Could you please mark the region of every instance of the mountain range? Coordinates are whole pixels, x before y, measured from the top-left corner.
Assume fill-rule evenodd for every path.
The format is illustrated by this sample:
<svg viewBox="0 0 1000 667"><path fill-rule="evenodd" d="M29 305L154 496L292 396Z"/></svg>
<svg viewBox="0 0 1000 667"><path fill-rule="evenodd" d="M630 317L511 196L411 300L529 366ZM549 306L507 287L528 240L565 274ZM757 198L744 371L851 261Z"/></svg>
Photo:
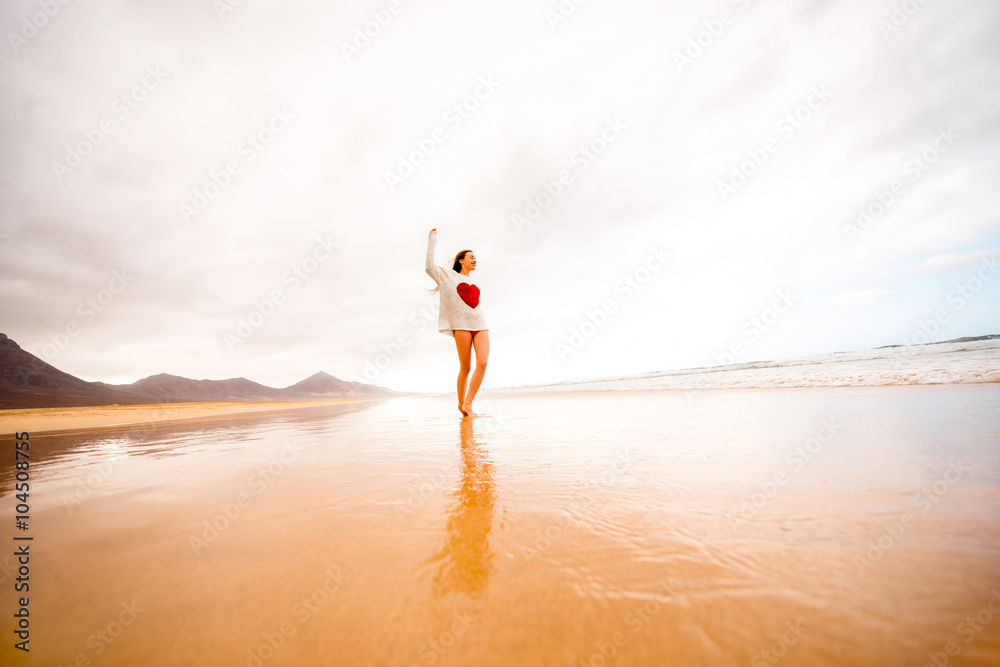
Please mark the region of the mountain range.
<svg viewBox="0 0 1000 667"><path fill-rule="evenodd" d="M396 392L371 384L344 381L321 371L286 388L273 388L242 378L219 380L195 380L164 373L147 377L130 384L113 384L86 381L64 372L26 351L4 334L0 333L0 409L90 406L118 404L142 404L172 402L304 401L346 398L374 398L401 395Z"/></svg>

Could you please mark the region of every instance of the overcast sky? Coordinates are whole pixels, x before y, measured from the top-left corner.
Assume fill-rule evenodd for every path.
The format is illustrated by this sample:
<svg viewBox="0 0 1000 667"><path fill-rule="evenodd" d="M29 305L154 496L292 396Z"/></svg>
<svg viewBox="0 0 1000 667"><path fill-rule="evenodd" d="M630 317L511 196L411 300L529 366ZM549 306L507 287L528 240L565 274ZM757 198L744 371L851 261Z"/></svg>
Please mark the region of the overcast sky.
<svg viewBox="0 0 1000 667"><path fill-rule="evenodd" d="M1 51L0 330L51 364L89 381L128 382L159 372L212 380L239 376L284 387L320 370L401 390L453 391L457 363L453 339L437 332L423 262L428 229L439 228L437 263L447 267L458 250L472 247L493 349L484 387L558 381L802 355L1000 332L1000 216L1000 6L988 0L905 3L910 15L889 1L789 2L520 1L267 2L252 0L35 2L7 0L0 11L4 41Z"/></svg>

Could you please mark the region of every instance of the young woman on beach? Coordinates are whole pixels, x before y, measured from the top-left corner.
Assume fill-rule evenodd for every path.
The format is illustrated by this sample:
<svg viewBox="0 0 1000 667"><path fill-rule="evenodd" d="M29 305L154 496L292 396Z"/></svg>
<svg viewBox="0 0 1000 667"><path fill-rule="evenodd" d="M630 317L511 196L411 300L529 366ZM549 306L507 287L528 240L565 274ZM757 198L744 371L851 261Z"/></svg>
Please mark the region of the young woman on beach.
<svg viewBox="0 0 1000 667"><path fill-rule="evenodd" d="M489 354L489 335L484 315L479 305L480 290L469 276L476 267L476 258L471 250L461 250L455 257L450 271L434 264L434 252L437 236L436 227L429 231L425 269L438 286L432 292L440 291L440 301L438 331L454 337L460 364L457 382L458 407L463 416L473 416L472 403L479 389L485 373ZM476 367L470 378L472 348L475 349Z"/></svg>

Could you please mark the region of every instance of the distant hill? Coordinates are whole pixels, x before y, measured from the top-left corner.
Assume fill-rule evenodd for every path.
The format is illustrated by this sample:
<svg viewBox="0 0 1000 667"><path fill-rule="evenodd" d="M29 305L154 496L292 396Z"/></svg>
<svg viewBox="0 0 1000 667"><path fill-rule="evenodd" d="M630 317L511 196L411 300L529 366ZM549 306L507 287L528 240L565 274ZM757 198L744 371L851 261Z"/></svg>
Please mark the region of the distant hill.
<svg viewBox="0 0 1000 667"><path fill-rule="evenodd" d="M109 385L88 382L59 370L24 350L4 334L0 333L0 409L17 408L56 407L119 404L151 403L162 402L153 397L124 392Z"/></svg>
<svg viewBox="0 0 1000 667"><path fill-rule="evenodd" d="M912 343L911 346L937 345L942 344L960 343L975 342L985 340L993 340L1000 339L1000 334L992 334L988 335L984 335L971 337L963 337L936 342L922 343ZM906 345L894 344L892 345L887 345L874 348L872 349L882 349L904 347Z"/></svg>
<svg viewBox="0 0 1000 667"><path fill-rule="evenodd" d="M219 380L194 380L168 374L153 375L129 384L114 385L101 382L87 382L60 370L24 350L4 334L0 333L0 409L85 406L181 402L293 401L395 396L397 392L369 384L343 381L322 371L284 389L270 387L242 378Z"/></svg>
<svg viewBox="0 0 1000 667"><path fill-rule="evenodd" d="M339 379L324 372L319 372L283 390L298 394L318 397L357 392L365 392L367 387L374 386L361 383L344 381Z"/></svg>
<svg viewBox="0 0 1000 667"><path fill-rule="evenodd" d="M95 383L116 390L140 395L155 396L161 399L171 401L272 401L289 400L281 391L243 378L220 380L195 380L163 373L147 377L127 385L113 385L102 383Z"/></svg>

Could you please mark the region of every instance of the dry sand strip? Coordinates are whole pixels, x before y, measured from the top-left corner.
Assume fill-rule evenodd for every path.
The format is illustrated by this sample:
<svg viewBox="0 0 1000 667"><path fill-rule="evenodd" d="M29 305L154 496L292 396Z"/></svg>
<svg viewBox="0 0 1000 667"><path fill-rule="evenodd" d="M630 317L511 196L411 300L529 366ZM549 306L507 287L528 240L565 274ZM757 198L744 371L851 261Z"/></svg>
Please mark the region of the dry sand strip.
<svg viewBox="0 0 1000 667"><path fill-rule="evenodd" d="M31 433L51 431L98 428L134 424L193 419L244 413L286 410L384 399L351 399L292 402L205 402L73 407L0 410L0 436L27 431Z"/></svg>

